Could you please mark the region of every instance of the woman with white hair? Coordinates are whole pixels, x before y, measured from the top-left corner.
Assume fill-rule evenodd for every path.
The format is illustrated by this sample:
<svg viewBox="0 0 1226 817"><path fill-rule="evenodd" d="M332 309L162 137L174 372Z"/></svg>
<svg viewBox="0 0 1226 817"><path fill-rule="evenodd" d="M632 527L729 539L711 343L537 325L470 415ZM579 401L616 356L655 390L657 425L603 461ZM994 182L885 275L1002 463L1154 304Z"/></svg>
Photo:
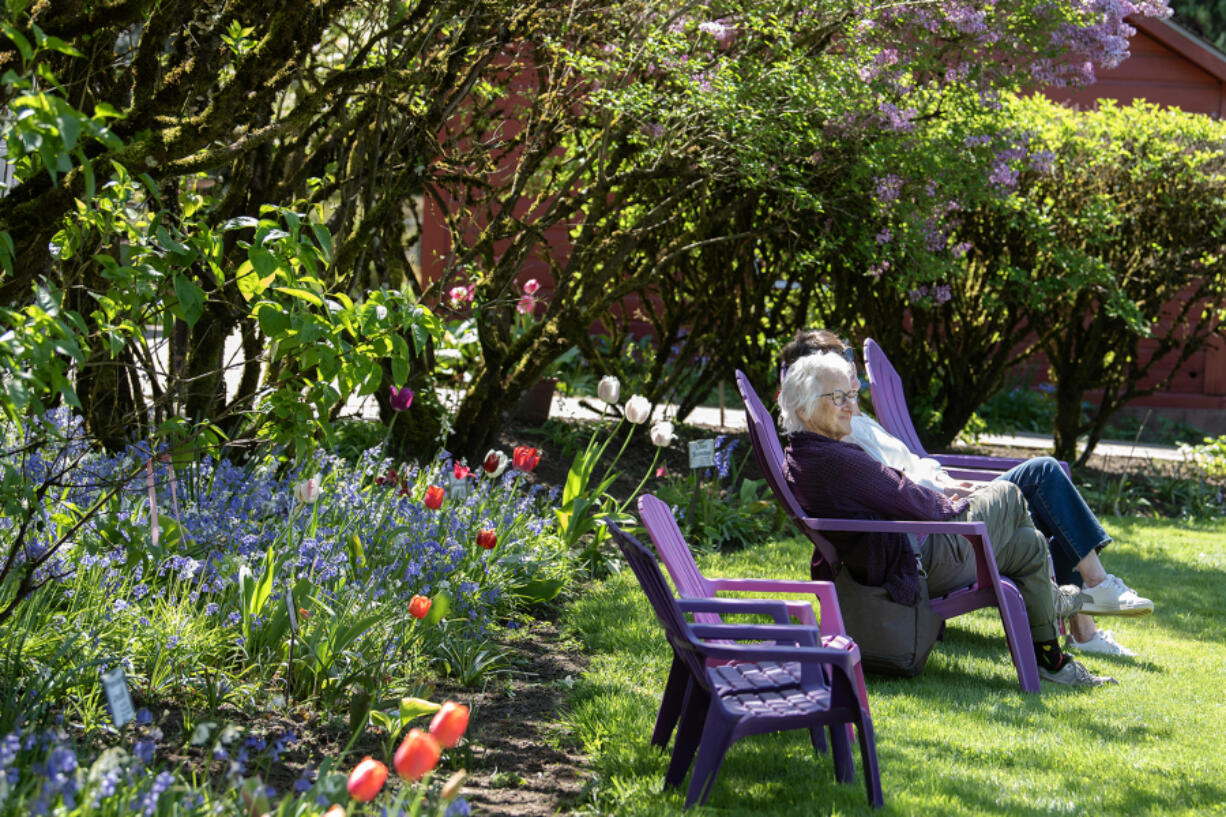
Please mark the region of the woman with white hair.
<svg viewBox="0 0 1226 817"><path fill-rule="evenodd" d="M781 422L788 435L785 474L802 509L815 517L939 521L983 521L987 527L1000 573L1012 579L1021 593L1026 608L1041 678L1052 682L1076 686L1094 686L1115 680L1096 676L1059 649L1052 583L1047 571L1047 541L1034 527L1021 489L1006 480L987 483L963 499L917 485L901 473L878 462L857 446L840 440L850 435L853 412L858 397L853 366L838 353L825 352L801 357L788 368L780 396ZM861 584L884 587L897 604L915 605L923 572L931 595L939 596L973 583L976 573L974 552L968 540L949 534L929 535L919 542L898 533L831 533L827 535L854 579Z"/></svg>
<svg viewBox="0 0 1226 817"><path fill-rule="evenodd" d="M1153 613L1153 602L1137 594L1119 578L1107 572L1098 553L1112 541L1058 462L1050 457L1034 457L995 477L1015 484L1021 489L1036 527L1047 539L1056 580L1064 594L1057 597L1057 617L1069 619L1069 635L1065 646L1077 651L1131 657L1136 653L1119 643L1110 630L1099 630L1092 616L1141 616ZM936 459L916 457L905 444L863 413L855 406L851 434L843 440L855 444L886 466L899 470L916 484L952 495L967 495L979 485L950 478ZM854 365L854 350L831 331L824 329L803 329L780 351L783 371L803 355L835 351ZM1073 610L1074 601L1080 604L1080 611Z"/></svg>

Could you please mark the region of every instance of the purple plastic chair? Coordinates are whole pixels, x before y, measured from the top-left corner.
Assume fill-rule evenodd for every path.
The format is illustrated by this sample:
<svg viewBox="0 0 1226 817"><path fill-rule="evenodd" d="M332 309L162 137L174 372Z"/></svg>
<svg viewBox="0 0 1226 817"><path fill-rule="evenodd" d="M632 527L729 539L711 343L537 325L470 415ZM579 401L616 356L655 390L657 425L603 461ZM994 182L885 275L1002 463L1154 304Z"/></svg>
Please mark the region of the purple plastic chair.
<svg viewBox="0 0 1226 817"><path fill-rule="evenodd" d="M928 454L920 442L909 413L901 379L881 348L871 337L864 341L863 348L867 373L869 377L873 408L879 424L904 443L911 452L920 457L934 457L954 478L974 480L991 480L1000 473L1023 463L1025 459L995 457L974 455ZM1060 464L1067 474L1071 474L1068 464L1061 460Z"/></svg>
<svg viewBox="0 0 1226 817"><path fill-rule="evenodd" d="M1040 690L1037 664L1029 638L1029 625L1021 594L1012 582L1000 577L985 525L981 522L944 522L828 519L806 517L784 477L784 455L770 415L757 396L744 373L738 370L736 374L738 388L745 405L751 442L759 466L790 519L815 544L814 570L822 579L833 580L841 566L835 548L821 533L831 531L854 532L887 532L924 535L942 533L960 534L974 547L976 562L976 582L970 586L930 600L932 611L945 620L985 607L994 606L999 610L1007 642L1023 691L1036 693Z"/></svg>
<svg viewBox="0 0 1226 817"><path fill-rule="evenodd" d="M676 600L650 552L634 538L610 522L609 529L648 598L673 651L673 673L683 673L688 685L665 784L679 786L692 760L694 767L684 806L705 803L727 750L737 740L748 735L807 728L813 745L820 750L824 742L823 728L829 729L836 780L849 783L855 776L846 724L856 726L868 799L875 808L883 803L871 717L860 705L854 690L852 657L844 650L817 647L817 631L808 627L687 623L683 612L733 612L745 607L730 602L747 601L760 610L773 608L786 621L788 608L781 602L768 600L708 599ZM773 640L774 644L737 645L728 640ZM729 662L709 667L710 660Z"/></svg>
<svg viewBox="0 0 1226 817"><path fill-rule="evenodd" d="M679 595L683 598L715 598L719 591L729 591L815 594L820 602L822 618L819 626L809 601L783 602L790 617L796 618L800 624L819 629L822 646L846 651L852 658L858 699L865 712L870 711L858 646L846 633L833 584L826 582L749 578L707 578L699 570L668 505L651 494L644 494L637 502L640 517L673 581ZM653 744L664 746L675 723L676 711L662 705L652 740ZM695 613L695 623L718 624L723 622L716 613ZM675 700L676 690L666 687L665 700ZM678 683L670 679L670 686Z"/></svg>

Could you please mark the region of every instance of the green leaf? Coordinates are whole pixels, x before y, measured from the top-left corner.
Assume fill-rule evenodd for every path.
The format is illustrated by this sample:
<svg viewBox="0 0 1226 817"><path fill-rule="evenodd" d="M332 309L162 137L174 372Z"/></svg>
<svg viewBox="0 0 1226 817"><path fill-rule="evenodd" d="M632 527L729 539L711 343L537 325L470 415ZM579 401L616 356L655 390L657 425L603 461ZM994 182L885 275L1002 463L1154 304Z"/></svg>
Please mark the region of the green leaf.
<svg viewBox="0 0 1226 817"><path fill-rule="evenodd" d="M262 302L256 306L256 316L262 332L269 337L281 337L291 326L291 317L277 305L267 302Z"/></svg>
<svg viewBox="0 0 1226 817"><path fill-rule="evenodd" d="M427 624L435 624L442 620L450 610L450 596L444 591L439 591L431 597L432 604L428 613L422 621Z"/></svg>
<svg viewBox="0 0 1226 817"><path fill-rule="evenodd" d="M192 328L203 314L205 295L202 289L184 275L175 275L174 280L174 287L179 303L184 321Z"/></svg>
<svg viewBox="0 0 1226 817"><path fill-rule="evenodd" d="M441 709L441 704L415 697L406 697L401 699L399 707L399 716L402 723L408 722L417 718L437 712Z"/></svg>
<svg viewBox="0 0 1226 817"><path fill-rule="evenodd" d="M274 290L306 301L316 306L323 307L323 300L316 294L304 289L289 287L278 287Z"/></svg>
<svg viewBox="0 0 1226 817"><path fill-rule="evenodd" d="M409 348L401 335L392 335L393 351L391 357L392 377L394 382L398 384L406 384L409 373Z"/></svg>
<svg viewBox="0 0 1226 817"><path fill-rule="evenodd" d="M16 46L25 61L29 61L33 56L33 49L28 39L20 33L12 23L7 20L0 24L0 29Z"/></svg>
<svg viewBox="0 0 1226 817"><path fill-rule="evenodd" d="M54 118L63 142L65 149L71 151L75 146L80 133L80 124L74 115L67 113L62 113Z"/></svg>

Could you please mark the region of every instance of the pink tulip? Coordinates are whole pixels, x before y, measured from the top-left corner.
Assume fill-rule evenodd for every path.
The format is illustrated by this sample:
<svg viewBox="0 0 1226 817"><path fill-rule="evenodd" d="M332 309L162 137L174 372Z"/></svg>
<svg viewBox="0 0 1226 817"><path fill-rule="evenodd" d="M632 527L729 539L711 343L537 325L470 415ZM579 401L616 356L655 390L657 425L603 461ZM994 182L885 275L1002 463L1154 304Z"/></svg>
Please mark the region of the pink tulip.
<svg viewBox="0 0 1226 817"><path fill-rule="evenodd" d="M390 392L390 404L392 409L399 412L406 411L410 406L414 397L414 391L406 386L398 389L395 385L389 386Z"/></svg>
<svg viewBox="0 0 1226 817"><path fill-rule="evenodd" d="M523 286L523 292L527 295L534 295L539 289L541 284L534 278L525 282Z"/></svg>

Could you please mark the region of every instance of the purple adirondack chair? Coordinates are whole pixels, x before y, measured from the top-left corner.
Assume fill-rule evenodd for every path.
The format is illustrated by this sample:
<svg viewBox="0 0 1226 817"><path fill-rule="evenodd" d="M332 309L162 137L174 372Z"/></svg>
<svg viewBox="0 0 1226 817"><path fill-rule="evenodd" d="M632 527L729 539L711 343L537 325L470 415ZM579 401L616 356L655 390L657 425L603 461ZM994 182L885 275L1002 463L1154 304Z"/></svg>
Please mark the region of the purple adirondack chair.
<svg viewBox="0 0 1226 817"><path fill-rule="evenodd" d="M650 552L633 537L609 523L609 529L653 607L673 651L673 673L684 673L688 685L673 752L665 779L666 785L679 785L692 761L694 765L685 807L706 801L727 750L736 740L749 735L806 728L816 749L822 749L823 728L829 728L836 780L850 783L855 774L845 723L856 726L868 799L875 808L883 803L871 717L856 698L852 658L846 650L817 647L817 631L808 627L687 623L683 611L732 613L739 607L728 602L749 601L758 609L772 608L786 621L788 607L779 601L732 599L675 599ZM770 639L774 644L738 645L727 641ZM710 659L729 663L708 667Z"/></svg>
<svg viewBox="0 0 1226 817"><path fill-rule="evenodd" d="M867 338L863 345L866 368L869 379L873 406L878 422L888 431L904 443L911 452L921 457L934 457L954 478L976 480L991 480L997 475L1026 461L1022 459L972 455L928 454L921 444L909 414L901 379L881 348L872 338ZM1066 462L1060 461L1062 467L1068 475L1071 470Z"/></svg>
<svg viewBox="0 0 1226 817"><path fill-rule="evenodd" d="M737 385L745 405L751 442L759 465L775 495L792 521L815 545L815 569L823 578L834 579L840 563L833 545L823 536L823 532L889 532L927 535L941 533L960 534L972 544L976 560L976 582L969 587L929 601L932 610L944 620L981 608L995 606L999 610L1008 645L1023 691L1039 692L1037 664L1029 638L1029 625L1021 594L1011 581L1000 577L985 525L981 522L955 522L851 520L806 517L787 483L783 470L784 456L772 419L742 371L736 371Z"/></svg>
<svg viewBox="0 0 1226 817"><path fill-rule="evenodd" d="M822 617L819 626L809 601L783 602L790 616L795 618L803 625L819 629L822 646L846 651L852 656L858 700L865 711L870 711L858 647L846 633L833 584L826 582L749 578L708 578L700 572L668 505L651 494L645 494L638 499L639 515L672 579L681 598L713 598L721 591L815 594L820 602ZM652 740L653 744L666 746L679 708L667 709L662 705ZM722 621L716 613L695 613L695 622L719 625ZM676 696L676 690L666 688L665 700L673 700Z"/></svg>

